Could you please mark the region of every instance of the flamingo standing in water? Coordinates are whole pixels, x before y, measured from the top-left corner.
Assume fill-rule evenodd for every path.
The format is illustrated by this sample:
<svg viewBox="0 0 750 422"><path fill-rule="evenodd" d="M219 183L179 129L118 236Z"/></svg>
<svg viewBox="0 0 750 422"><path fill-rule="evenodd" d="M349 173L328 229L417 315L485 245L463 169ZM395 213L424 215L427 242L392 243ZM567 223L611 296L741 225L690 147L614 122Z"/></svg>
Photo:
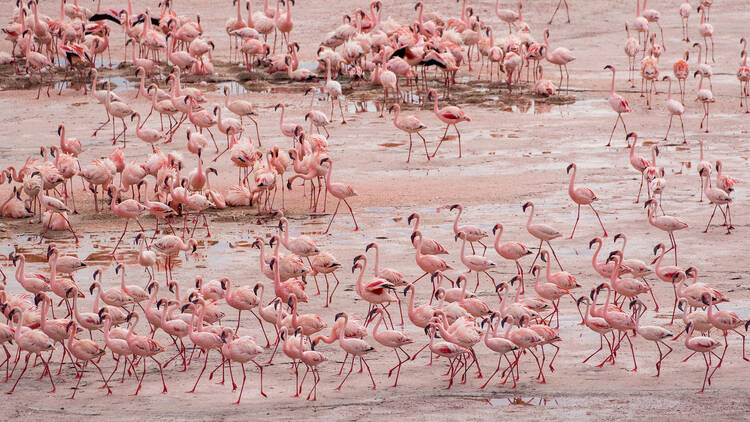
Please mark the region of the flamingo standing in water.
<svg viewBox="0 0 750 422"><path fill-rule="evenodd" d="M593 191L585 187L575 186L575 178L577 169L576 164L572 163L567 167L567 171L570 175L570 179L568 191L570 197L578 206L577 218L573 230L569 239L572 239L578 222L580 217L580 211L581 205L589 205L597 217L604 232L603 237L607 237L608 236L598 213L592 204L599 199L596 196Z"/></svg>
<svg viewBox="0 0 750 422"><path fill-rule="evenodd" d="M440 109L438 107L438 98L437 93L434 89L430 89L428 93L428 101L434 101L433 111L437 118L447 125L443 135L435 150L431 156L434 158L442 143L446 138L447 131L451 125L455 128L458 137L459 147L459 158L462 158L461 137L456 125L461 122L465 121L470 122L471 118L460 108L456 106L447 106Z"/></svg>
<svg viewBox="0 0 750 422"><path fill-rule="evenodd" d="M615 92L615 67L608 65L603 68L608 69L612 71L612 80L610 94L608 101L610 106L618 115L616 120L607 146L610 146L612 137L617 126L618 121L622 121L624 130L627 135L627 130L626 125L622 117L622 113L628 113L632 111L626 99Z"/></svg>
<svg viewBox="0 0 750 422"><path fill-rule="evenodd" d="M544 33L544 56L548 62L558 66L560 71L560 81L558 85L558 93L560 92L562 85L563 68L565 68L566 80L566 94L569 89L569 76L567 68L567 64L575 60L576 59L572 52L566 48L562 47L558 47L550 52L548 37L549 37L549 31L547 28Z"/></svg>

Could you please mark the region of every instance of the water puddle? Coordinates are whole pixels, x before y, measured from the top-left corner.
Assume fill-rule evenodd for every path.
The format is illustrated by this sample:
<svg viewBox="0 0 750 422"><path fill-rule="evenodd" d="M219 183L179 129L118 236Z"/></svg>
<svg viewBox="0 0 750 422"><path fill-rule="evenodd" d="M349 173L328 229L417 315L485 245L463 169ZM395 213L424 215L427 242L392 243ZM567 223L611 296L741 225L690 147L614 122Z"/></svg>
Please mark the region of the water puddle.
<svg viewBox="0 0 750 422"><path fill-rule="evenodd" d="M225 86L229 88L229 93L232 95L236 95L245 94L249 91L240 83L236 81L229 81L227 82L221 82L216 84L216 88L215 93L223 95Z"/></svg>

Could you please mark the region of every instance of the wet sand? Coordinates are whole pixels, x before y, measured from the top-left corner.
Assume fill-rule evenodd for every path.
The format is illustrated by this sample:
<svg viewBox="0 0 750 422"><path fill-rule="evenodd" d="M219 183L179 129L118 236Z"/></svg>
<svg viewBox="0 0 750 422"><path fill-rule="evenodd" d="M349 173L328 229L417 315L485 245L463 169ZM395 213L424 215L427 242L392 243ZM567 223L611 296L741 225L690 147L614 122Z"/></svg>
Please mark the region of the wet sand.
<svg viewBox="0 0 750 422"><path fill-rule="evenodd" d="M748 116L739 112L736 73L746 5L739 1L721 1L711 9L716 49L713 86L717 102L711 106L711 134L699 132L702 106L693 100L698 79L688 79L685 121L688 145L681 145L678 126L674 126L668 143L661 141L667 126L665 83L659 82L653 110L647 112L644 99L626 85L623 22L632 19L633 5L596 2L584 6L571 2L572 25L562 24L560 18L550 27L552 47L565 45L578 57L569 67L572 99L546 101L474 81L476 74L462 70L458 82L473 88L455 91L451 99L469 114L473 122L460 124L464 157L458 161L456 140L444 142L439 156L427 163L416 141L411 164L405 164L407 138L369 102L381 92L345 87L347 125L334 118L329 149L335 163L334 179L352 184L360 194L352 202L361 230L353 233L350 216L340 212L329 235L321 235L330 216L310 216L300 188L285 192L293 236L302 233L312 236L344 265L338 273L342 283L331 308L321 309L323 298L315 295L300 311L318 313L331 326L335 313L345 311L363 318L367 305L357 297L348 264L373 239L381 245L383 263L413 279L421 275L413 260L406 217L415 210L422 214L422 231L449 247L453 276L464 270L451 230L454 214L436 208L459 202L466 207L462 221L490 230L497 221L505 225L504 239L538 246L525 229L521 204L533 199L540 220L569 235L575 216L575 206L567 195L566 165L578 163L578 183L589 187L603 200L597 204L610 236L605 239L605 250L613 250L612 235L621 232L628 234L628 255L651 261L653 246L669 238L648 224L642 204L633 204L640 176L630 166L622 127L618 127L610 149L605 147L615 116L606 102L611 74L601 69L608 63L618 67L617 90L629 100L633 111L624 119L646 145L658 142L668 182L663 209L687 222L691 227L676 234L681 266L696 265L701 279L732 298L720 307L750 318L750 293L744 278L749 266L742 258L748 227L744 183L748 178ZM335 376L344 354L335 344L318 348L331 360L322 365L317 403L292 398L294 378L281 354L264 373L266 400L259 395L256 369L250 369L242 406L230 405L236 398L229 385L217 386L205 376L194 395L186 394L201 367L194 365L184 374L171 366L165 371L169 393L162 396L158 375L150 369L139 398L130 397L137 383L113 384L114 395L105 397L95 372L88 371L74 402L69 400L75 372L66 366L55 395L41 393L48 385L32 380L42 369L32 369L13 395L4 397L3 413L8 420L58 417L67 420L95 417L113 419L244 419L251 417L358 419L484 419L501 417L598 420L617 417L683 419L706 411L723 420L745 419L749 408L745 387L750 365L742 360L738 336L731 336L727 358L704 394L697 394L704 373L700 356L681 364L687 354L681 341L671 343L676 350L663 364L661 378L655 378L656 346L639 338L634 341L639 370L634 374L628 349L621 348L616 365L599 368L580 362L597 347L595 334L578 326L578 315L568 297L561 308L561 350L545 385L537 384L534 360L524 356L518 389L492 385L483 391L471 371L468 382L446 391L445 360L428 367L425 353L403 367L398 389L392 389L385 373L395 363L392 352L368 339L377 349L368 359L379 387L371 392L367 375L353 373L342 392L333 391L341 379ZM18 165L41 146L57 144L56 125L65 122L69 135L83 141L82 165L111 151L108 131L90 136L104 116L103 107L79 91L64 89L61 95L34 101L35 90L0 90L5 107L0 115L3 132L0 166ZM182 259L174 274L185 292L196 275L223 275L244 286L259 281L271 286L258 269L258 251L249 247L253 237L275 232L276 219L257 218L255 207L208 212L213 236L199 242L198 253ZM229 1L210 9L197 0L184 0L175 5L180 13L200 11L206 37L215 40L218 78L259 107L262 145L289 148L291 142L280 135L274 104L285 102L289 119L301 124L309 103L301 83L288 84L284 77L236 85L241 69L226 63L228 51L223 23L234 11ZM76 277L86 287L95 268L105 268L104 287L118 285L109 253L124 224L110 215L93 215L90 196L77 195L80 214L70 220L82 236L77 247L65 233L50 236L63 253L76 254L91 266ZM726 171L740 181L732 206L735 231L730 237L717 225L702 234L712 207L698 201L698 139L706 143L706 160L722 159ZM552 241L564 266L583 286L577 296L604 281L592 270L588 240L602 234L594 216L584 209L575 238ZM312 62L318 41L339 24L343 10L327 11L326 2L310 0L295 6L293 38L301 43L302 61ZM40 224L4 220L4 257L14 250L30 255L34 271L48 271L41 260L47 244L37 246ZM661 11L667 49L659 66L664 76L683 51L677 3L649 5ZM117 77L118 93L143 114L151 106L135 95L137 86L130 67L101 72ZM424 133L431 153L444 129L429 107L410 103L403 107L430 127ZM643 322L663 325L670 322L672 287L650 276L662 309L655 315L649 310ZM524 5L524 16L539 40L555 1ZM147 282L135 263L134 232L129 232L115 259L128 265L130 283ZM404 22L416 19L412 4L385 2L383 14ZM213 164L222 176L212 182L220 190L234 184L236 171L226 157ZM125 159L143 161L151 148L137 140L130 124ZM498 281L510 279L515 268L490 249L487 253L499 266L491 275ZM500 32L503 27L493 13L493 1L471 3ZM493 371L497 357L482 345L476 347L484 373ZM420 330L407 323L406 331L418 341L406 350L413 354L427 339ZM219 84L200 84L211 102L223 103ZM484 277L478 294L496 308L494 289ZM114 30L112 59L123 59L122 32ZM182 128L173 143L159 148L163 151L184 150L185 136ZM256 322L245 322L239 333L263 338ZM426 302L431 287L422 280L417 286L417 304ZM445 17L461 11L448 1L439 8ZM227 327L236 324L236 311L224 306ZM690 19L691 37L698 41L696 11ZM60 7L46 2L39 9L53 16ZM546 63L546 77L557 82L558 71ZM187 171L194 167L197 158L185 152ZM0 20L8 21L10 3L0 9ZM330 104L317 100L316 107L328 114ZM112 359L103 359L103 371L113 370ZM359 0L347 2L350 9L367 4ZM156 339L166 346L171 341L160 332ZM678 323L666 327L677 334L684 326ZM21 289L10 277L8 291ZM144 226L152 230L154 221L145 218ZM639 147L640 155L651 155L647 148ZM307 293L316 291L311 278ZM106 8L120 3L104 1ZM92 306L88 297L82 307Z"/></svg>

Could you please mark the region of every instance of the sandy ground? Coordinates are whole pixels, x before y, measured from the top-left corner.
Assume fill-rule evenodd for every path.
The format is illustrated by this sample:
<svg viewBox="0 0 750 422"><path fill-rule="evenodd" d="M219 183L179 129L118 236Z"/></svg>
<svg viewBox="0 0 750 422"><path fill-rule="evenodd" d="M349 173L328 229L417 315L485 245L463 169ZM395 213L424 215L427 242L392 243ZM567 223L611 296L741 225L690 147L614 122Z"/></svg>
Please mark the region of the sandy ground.
<svg viewBox="0 0 750 422"><path fill-rule="evenodd" d="M524 228L523 202L535 200L539 219L569 234L576 211L567 194L566 165L578 163L578 182L593 189L601 199L599 210L609 232L628 234L628 255L650 261L654 244L668 241L666 235L649 225L642 204L634 204L639 175L630 167L622 129L618 128L611 148L604 148L615 117L606 102L611 74L602 67L610 63L619 68L617 89L627 97L634 111L625 120L647 146L658 141L669 185L664 196L664 210L685 220L691 227L677 234L680 266L696 265L702 280L729 294L731 301L721 307L750 317L750 293L744 278L750 265L741 258L749 225L743 185L748 178L747 116L738 110L736 72L746 4L736 0L718 2L711 11L716 47L713 84L717 102L711 106L711 134L699 132L701 105L693 101L698 79L688 80L686 126L688 145L680 145L677 126L668 143L661 141L667 126L665 83L660 83L653 111L646 111L645 100L626 86L623 23L633 17L632 3L600 2L571 2L572 26L557 22L551 26L551 46L568 46L578 58L570 66L572 98L548 102L473 82L476 74L461 73L458 81L465 88L451 98L471 116L473 122L461 124L464 158L457 160L457 142L445 142L438 157L427 163L417 143L411 164L405 164L407 139L386 119L379 118L371 99L380 94L363 88L347 91L347 125L333 124L330 151L336 165L334 179L353 184L361 195L352 201L361 229L355 233L346 213L337 218L330 235L322 236L328 216L309 216L299 188L285 195L293 234L310 234L345 265L338 275L343 283L331 308L321 310L322 298L315 295L300 311L319 313L330 325L336 312L344 311L363 317L367 306L356 297L348 264L373 239L380 241L384 263L415 279L419 274L408 239L406 216L417 210L423 215L423 232L449 246L449 263L463 272L451 230L454 215L436 208L458 202L467 207L462 221L490 229L498 221L506 226L505 238L538 246ZM596 335L577 326L578 315L569 299L562 302L561 350L544 386L535 381L534 361L524 360L517 390L495 385L479 391L480 379L445 391L444 360L426 368L426 355L404 366L398 389L391 389L385 374L393 362L393 353L381 346L369 359L379 388L371 392L366 374L353 374L342 392L333 391L340 378L335 375L344 353L335 345L319 347L331 360L322 366L319 399L315 404L292 398L294 380L282 355L264 372L267 400L259 396L256 370L250 370L242 406L231 406L235 396L228 385L218 386L204 378L195 395L186 394L200 369L194 364L187 373L166 370L169 393L162 396L157 374L150 370L139 398L127 396L136 389L133 379L114 386L114 396L104 397L94 372L88 371L75 401L69 401L75 371L69 366L57 380L58 394L40 393L48 386L28 378L4 401L2 413L7 420L56 417L66 420L97 417L111 419L244 419L251 417L355 419L486 419L499 417L599 420L611 417L685 419L705 411L717 419L746 420L748 408L746 385L750 366L741 360L738 336L731 336L727 359L704 395L695 394L704 376L700 357L680 363L687 354L680 341L664 364L661 378L654 378L655 345L635 339L639 369L636 374L624 348L616 365L600 369L580 361L596 348ZM17 165L43 145L57 144L56 126L62 122L87 147L81 163L106 155L111 148L106 130L96 137L90 136L104 116L104 108L78 91L64 89L61 95L34 101L35 90L0 91L2 135L0 166ZM274 232L275 219L259 220L251 208L208 213L214 237L200 241L200 248L174 271L184 291L196 275L229 277L239 284L270 283L258 270L258 251L248 247L253 237ZM77 274L82 285L87 286L94 268L105 268L104 287L118 284L108 252L122 229L122 222L107 215L92 215L91 197L84 198L81 214L71 218L82 237L77 247L65 233L52 236L63 251L83 257L91 268ZM242 84L227 82L232 89L259 106L261 136L265 145L288 148L288 140L281 137L273 105L284 102L291 120L301 123L309 104L302 85L281 79ZM706 142L706 160L723 159L725 171L740 180L732 207L736 232L728 237L718 225L702 234L712 207L698 201L698 139ZM574 240L560 239L553 242L564 267L579 279L581 295L602 281L591 268L588 241L601 233L594 216L585 210ZM329 10L330 1L301 1L293 10L295 25L292 37L302 43L302 60L311 61L322 35L339 25L344 9ZM225 63L228 53L223 23L234 11L229 0L210 8L198 0L178 0L175 7L182 13L200 12L206 36L216 41L220 81L235 81L239 69ZM36 246L41 226L23 221L3 221L3 256L14 250L28 254L31 268L47 271L41 261L46 245ZM683 51L677 3L656 2L648 6L661 10L667 49L659 69L666 75ZM117 78L118 93L139 111L147 111L150 105L136 96L131 68L102 72ZM524 6L524 16L540 39L554 2L548 0ZM643 318L646 323L667 324L673 289L651 276L662 309ZM444 128L427 107L404 106L429 126L425 134L431 151ZM384 1L383 19L415 20L412 3ZM127 160L143 160L150 148L137 140L130 126ZM233 184L235 172L227 158L215 163L222 177L213 182L222 188ZM492 11L492 1L474 2L474 9L499 31L503 28ZM515 268L489 250L499 267L491 274L498 280L509 280ZM118 250L117 262L134 264L135 248L129 240ZM477 348L484 372L494 369L496 356L481 345ZM116 30L112 40L114 61L123 59L123 35ZM222 102L219 84L200 85L211 101ZM413 353L426 341L420 330L408 324L405 330L418 341L409 351ZM484 279L478 293L496 307L492 286ZM444 17L460 13L457 4L443 1L439 8ZM184 130L162 151L184 150ZM263 338L256 324L245 322L240 332ZM417 303L423 303L429 295L429 285L419 282ZM146 281L134 265L129 273L129 282ZM0 10L0 22L10 17L11 3L5 2ZM234 326L237 313L227 307L225 325ZM45 1L41 11L55 16L58 6ZM698 41L696 13L691 17L691 37ZM556 81L556 69L546 64L547 77ZM346 2L350 9L367 5L363 0ZM186 156L188 170L195 166L195 156ZM121 2L103 1L105 6L121 8ZM112 370L112 360L105 359L102 368ZM605 249L612 250L611 236L605 239ZM683 324L667 327L677 334ZM315 106L327 112L329 106L322 102ZM21 289L12 279L7 289Z"/></svg>

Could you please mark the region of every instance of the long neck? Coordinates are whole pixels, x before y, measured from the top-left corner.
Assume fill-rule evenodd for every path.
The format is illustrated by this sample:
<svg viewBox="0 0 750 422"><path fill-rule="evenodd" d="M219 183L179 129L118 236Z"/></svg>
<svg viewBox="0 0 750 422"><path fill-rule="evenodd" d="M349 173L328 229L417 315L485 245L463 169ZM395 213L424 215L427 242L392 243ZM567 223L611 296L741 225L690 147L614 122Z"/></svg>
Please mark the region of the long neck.
<svg viewBox="0 0 750 422"><path fill-rule="evenodd" d="M671 78L669 78L668 83L668 100L670 100L672 99L671 94L671 88L672 82Z"/></svg>
<svg viewBox="0 0 750 422"><path fill-rule="evenodd" d="M42 303L41 311L40 326L42 330L45 330L47 325L47 313L49 305L48 304L47 299L48 298L44 297Z"/></svg>
<svg viewBox="0 0 750 422"><path fill-rule="evenodd" d="M374 248L375 250L375 256L374 269L374 273L376 277L379 277L379 248L376 244Z"/></svg>
<svg viewBox="0 0 750 422"><path fill-rule="evenodd" d="M466 237L464 236L462 243L460 255L462 262L465 258L465 251L466 241Z"/></svg>
<svg viewBox="0 0 750 422"><path fill-rule="evenodd" d="M458 209L459 211L457 215L454 220L453 227L454 233L458 233L458 221L462 213L462 209L460 206Z"/></svg>
<svg viewBox="0 0 750 422"><path fill-rule="evenodd" d="M575 186L576 167L574 166L573 166L569 181L569 193L573 193Z"/></svg>
<svg viewBox="0 0 750 422"><path fill-rule="evenodd" d="M345 332L345 328L348 323L348 315L345 314L343 317L344 321L339 331L339 341L343 341L344 340Z"/></svg>
<svg viewBox="0 0 750 422"><path fill-rule="evenodd" d="M698 143L700 143L700 161L703 161L704 159L703 146L703 142L702 140Z"/></svg>
<svg viewBox="0 0 750 422"><path fill-rule="evenodd" d="M641 16L640 1L641 0L636 0L636 17L640 17Z"/></svg>
<svg viewBox="0 0 750 422"><path fill-rule="evenodd" d="M594 268L598 268L599 267L598 260L597 262L598 255L602 247L602 242L598 242L598 246L596 250L593 255L592 260L592 264Z"/></svg>
<svg viewBox="0 0 750 422"><path fill-rule="evenodd" d="M360 273L357 280L356 285L358 290L361 291L361 290L363 286L363 275L365 271L366 263L364 261L360 268Z"/></svg>
<svg viewBox="0 0 750 422"><path fill-rule="evenodd" d="M409 304L408 309L408 313L412 313L414 311L415 293L415 288L412 286L410 294Z"/></svg>
<svg viewBox="0 0 750 422"><path fill-rule="evenodd" d="M607 287L607 292L608 290L606 301L605 301L603 313L606 320L606 317L608 313L608 309L611 297L612 290L611 287Z"/></svg>
<svg viewBox="0 0 750 422"><path fill-rule="evenodd" d="M532 204L530 207L531 209L530 214L528 218L526 226L527 226L527 229L532 223L533 216L534 214L534 207Z"/></svg>
<svg viewBox="0 0 750 422"><path fill-rule="evenodd" d="M504 229L503 226L500 226L497 231L496 236L495 234L494 246L496 250L498 250L500 246L500 242L502 234Z"/></svg>
<svg viewBox="0 0 750 422"><path fill-rule="evenodd" d="M374 327L373 328L373 334L372 332L373 337L376 337L379 328L384 319L383 313L381 310L379 313L379 317Z"/></svg>
<svg viewBox="0 0 750 422"><path fill-rule="evenodd" d="M611 95L614 95L615 91L615 70L616 69L612 68L612 74L611 91Z"/></svg>
<svg viewBox="0 0 750 422"><path fill-rule="evenodd" d="M586 301L586 310L584 316L584 324L588 325L590 310L590 305L588 301Z"/></svg>
<svg viewBox="0 0 750 422"><path fill-rule="evenodd" d="M21 253L19 256L19 264L16 270L16 277L17 281L21 282L21 280L25 279L24 269L25 265L25 256ZM10 199L9 197L8 202Z"/></svg>
<svg viewBox="0 0 750 422"><path fill-rule="evenodd" d="M437 114L439 110L438 107L438 101L437 94L434 94L434 105L433 110L434 108L434 113L436 113Z"/></svg>
<svg viewBox="0 0 750 422"><path fill-rule="evenodd" d="M151 309L154 303L156 296L158 293L158 283L155 283L153 288L154 290L149 297L149 299L146 306L146 309ZM141 250L143 247L144 241L141 245Z"/></svg>
<svg viewBox="0 0 750 422"><path fill-rule="evenodd" d="M613 270L610 276L610 282L613 287L618 280L618 274L620 266L620 261L619 257L615 256L614 259L615 265Z"/></svg>

